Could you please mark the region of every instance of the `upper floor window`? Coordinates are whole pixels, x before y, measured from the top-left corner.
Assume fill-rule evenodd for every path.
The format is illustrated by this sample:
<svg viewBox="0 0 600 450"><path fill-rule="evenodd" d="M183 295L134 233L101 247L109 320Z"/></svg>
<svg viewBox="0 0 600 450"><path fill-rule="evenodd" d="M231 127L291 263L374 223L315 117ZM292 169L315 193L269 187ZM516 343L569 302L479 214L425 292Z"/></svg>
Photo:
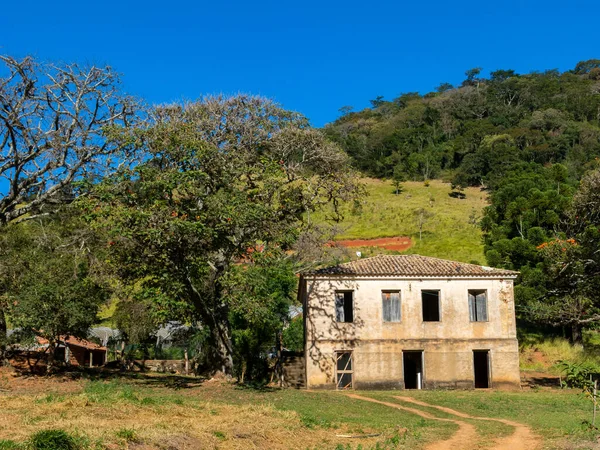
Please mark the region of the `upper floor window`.
<svg viewBox="0 0 600 450"><path fill-rule="evenodd" d="M339 291L335 293L336 322L353 322L353 291Z"/></svg>
<svg viewBox="0 0 600 450"><path fill-rule="evenodd" d="M422 298L422 306L423 322L435 322L440 321L440 290L421 290Z"/></svg>
<svg viewBox="0 0 600 450"><path fill-rule="evenodd" d="M488 320L487 307L487 292L484 290L468 290L468 296L469 308L470 320L473 322L478 322L482 321L484 322Z"/></svg>
<svg viewBox="0 0 600 450"><path fill-rule="evenodd" d="M382 291L382 302L383 322L400 322L401 318L401 310L400 295L400 291Z"/></svg>

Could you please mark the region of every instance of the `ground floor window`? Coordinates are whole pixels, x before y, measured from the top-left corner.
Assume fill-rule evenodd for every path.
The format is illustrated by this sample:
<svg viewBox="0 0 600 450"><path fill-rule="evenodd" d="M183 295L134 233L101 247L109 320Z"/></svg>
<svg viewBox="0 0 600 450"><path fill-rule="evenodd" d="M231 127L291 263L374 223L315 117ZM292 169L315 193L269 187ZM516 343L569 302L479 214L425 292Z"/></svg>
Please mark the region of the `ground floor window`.
<svg viewBox="0 0 600 450"><path fill-rule="evenodd" d="M336 385L337 389L353 389L353 373L352 352L346 351L337 351L336 354Z"/></svg>

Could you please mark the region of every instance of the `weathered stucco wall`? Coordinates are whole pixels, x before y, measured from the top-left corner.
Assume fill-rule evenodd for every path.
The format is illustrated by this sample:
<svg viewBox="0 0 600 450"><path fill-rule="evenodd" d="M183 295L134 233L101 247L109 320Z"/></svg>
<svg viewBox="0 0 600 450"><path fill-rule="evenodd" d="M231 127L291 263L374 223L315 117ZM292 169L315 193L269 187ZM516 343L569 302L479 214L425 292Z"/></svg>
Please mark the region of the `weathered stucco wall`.
<svg viewBox="0 0 600 450"><path fill-rule="evenodd" d="M389 278L347 279L328 279L315 277L304 279L301 294L305 299L307 387L335 389L335 350L353 350L354 388L404 388L402 351L422 350L424 360L423 387L473 387L474 377L473 350L489 350L491 387L519 386L519 375L512 279L395 279ZM338 323L335 318L335 294L336 290L354 290L354 323ZM470 322L467 291L471 290L487 290L488 322ZM383 322L381 292L387 290L401 290L401 322ZM423 322L422 317L421 290L440 290L440 322Z"/></svg>

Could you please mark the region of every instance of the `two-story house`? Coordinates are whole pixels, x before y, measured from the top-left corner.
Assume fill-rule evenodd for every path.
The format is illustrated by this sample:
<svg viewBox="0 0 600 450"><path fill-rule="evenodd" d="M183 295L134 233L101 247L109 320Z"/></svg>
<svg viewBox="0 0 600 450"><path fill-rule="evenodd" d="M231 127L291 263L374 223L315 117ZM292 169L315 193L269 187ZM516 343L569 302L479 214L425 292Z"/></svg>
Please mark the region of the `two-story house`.
<svg viewBox="0 0 600 450"><path fill-rule="evenodd" d="M452 387L458 388L519 387L520 379L513 290L513 282L518 272L415 255L380 255L306 273L301 275L299 296L304 306L306 387L311 388L344 389L348 388L371 389L386 389Z"/></svg>

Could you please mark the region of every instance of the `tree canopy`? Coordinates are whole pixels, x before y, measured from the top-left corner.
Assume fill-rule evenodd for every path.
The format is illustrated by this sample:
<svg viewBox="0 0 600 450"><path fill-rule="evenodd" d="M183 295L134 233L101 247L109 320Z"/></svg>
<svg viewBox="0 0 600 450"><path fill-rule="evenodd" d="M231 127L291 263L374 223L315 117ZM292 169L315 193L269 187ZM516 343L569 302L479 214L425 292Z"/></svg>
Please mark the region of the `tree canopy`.
<svg viewBox="0 0 600 450"><path fill-rule="evenodd" d="M263 98L240 95L233 97L209 97L197 102L157 108L154 112L155 124L145 132L142 139L147 161L132 169L122 170L98 185L90 195L82 198L80 205L91 225L110 234L110 259L117 275L137 288L135 295L152 298L155 313L170 319L198 320L210 330L213 367L232 373L233 353L230 316L235 290L227 281L237 272L237 265L245 261L254 262L253 254L264 252L268 254L289 250L297 239L307 213L324 204L356 199L361 190L348 166L347 156L318 131L309 128L305 118ZM244 310L248 321L259 303L271 300L257 291L257 303L247 310L237 306L238 315Z"/></svg>

